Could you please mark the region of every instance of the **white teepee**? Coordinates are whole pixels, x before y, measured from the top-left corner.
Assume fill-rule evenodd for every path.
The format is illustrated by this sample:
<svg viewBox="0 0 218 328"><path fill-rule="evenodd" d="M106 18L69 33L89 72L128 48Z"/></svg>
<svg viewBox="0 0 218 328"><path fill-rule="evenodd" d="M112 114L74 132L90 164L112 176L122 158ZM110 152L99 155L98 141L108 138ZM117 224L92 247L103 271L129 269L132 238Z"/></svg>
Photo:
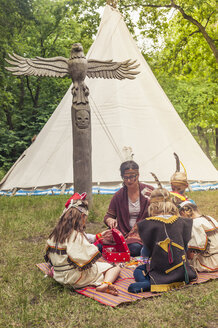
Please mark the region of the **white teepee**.
<svg viewBox="0 0 218 328"><path fill-rule="evenodd" d="M168 181L175 170L175 160L172 152L177 153L186 168L189 180L196 181L218 181L218 172L203 152L180 118L157 81L130 34L119 11L107 5L104 12L96 38L86 57L92 59L122 61L128 59L136 59L140 66L140 72L134 80L123 80L85 79L90 91L90 103L92 114L92 159L93 183L114 185L121 181L119 170L120 164L125 158L125 153L129 148L134 155L133 159L140 165L140 181L154 181L149 172L154 172L161 181ZM66 184L71 185L73 181L71 112L72 94L71 96L71 86L59 105L41 131L34 142L19 159L2 181L0 185L2 190L9 190L17 187L22 189L43 188Z"/></svg>

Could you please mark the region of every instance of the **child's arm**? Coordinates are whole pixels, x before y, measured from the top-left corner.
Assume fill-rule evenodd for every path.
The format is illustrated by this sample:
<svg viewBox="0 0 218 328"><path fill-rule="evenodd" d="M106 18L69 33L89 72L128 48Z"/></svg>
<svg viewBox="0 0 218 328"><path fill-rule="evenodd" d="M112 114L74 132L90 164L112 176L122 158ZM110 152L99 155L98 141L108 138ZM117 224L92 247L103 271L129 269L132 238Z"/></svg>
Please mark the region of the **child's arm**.
<svg viewBox="0 0 218 328"><path fill-rule="evenodd" d="M90 243L94 243L96 240L96 235L87 233L85 233L86 236Z"/></svg>
<svg viewBox="0 0 218 328"><path fill-rule="evenodd" d="M93 243L102 238L105 238L105 242L107 238L109 235L111 240L112 236L112 234L111 230L107 230L100 233L95 234L97 235L86 233L85 234L90 243Z"/></svg>

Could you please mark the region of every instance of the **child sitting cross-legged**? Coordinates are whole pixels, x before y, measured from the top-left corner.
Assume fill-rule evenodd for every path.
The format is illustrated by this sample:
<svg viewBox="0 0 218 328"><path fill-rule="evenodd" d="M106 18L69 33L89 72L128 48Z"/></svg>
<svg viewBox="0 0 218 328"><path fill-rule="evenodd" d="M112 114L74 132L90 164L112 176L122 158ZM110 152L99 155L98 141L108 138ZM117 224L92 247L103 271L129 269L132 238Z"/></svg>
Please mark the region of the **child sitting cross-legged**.
<svg viewBox="0 0 218 328"><path fill-rule="evenodd" d="M75 288L81 288L89 285L96 286L97 291L109 293L116 296L119 293L113 283L119 275L121 268L105 262L96 261L101 257L101 254L96 246L90 243L84 231L85 231L86 222L88 217L88 203L85 199L86 195L84 192L82 195L76 194L69 199L59 220L49 237L47 241L45 260L51 264L54 279L58 282L65 285L69 285Z"/></svg>
<svg viewBox="0 0 218 328"><path fill-rule="evenodd" d="M193 265L196 270L200 272L212 272L218 270L218 223L215 219L210 216L202 215L199 211L197 205L190 201L186 201L179 204L180 211L180 215L187 218L190 218L193 222L191 238L188 244L188 258L191 265Z"/></svg>
<svg viewBox="0 0 218 328"><path fill-rule="evenodd" d="M165 189L159 188L151 192L149 210L148 211L150 217L146 218L137 224L139 234L144 245L150 253L150 269L144 265L138 266L134 272L135 283L130 284L128 291L133 293L137 293L145 291L158 292L164 292L188 283L192 280L196 278L196 272L192 269L187 260L186 251L188 242L191 237L191 232L192 224L191 220L180 218L178 210L176 206L171 200L170 193Z"/></svg>

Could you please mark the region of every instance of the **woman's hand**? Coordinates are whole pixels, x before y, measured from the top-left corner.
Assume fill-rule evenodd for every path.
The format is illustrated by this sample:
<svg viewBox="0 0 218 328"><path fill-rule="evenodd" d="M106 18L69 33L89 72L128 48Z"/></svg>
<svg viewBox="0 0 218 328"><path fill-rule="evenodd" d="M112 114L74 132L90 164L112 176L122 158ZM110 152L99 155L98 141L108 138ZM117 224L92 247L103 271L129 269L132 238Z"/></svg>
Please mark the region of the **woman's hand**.
<svg viewBox="0 0 218 328"><path fill-rule="evenodd" d="M106 223L108 226L108 227L112 229L117 227L117 223L116 219L111 218L107 218Z"/></svg>

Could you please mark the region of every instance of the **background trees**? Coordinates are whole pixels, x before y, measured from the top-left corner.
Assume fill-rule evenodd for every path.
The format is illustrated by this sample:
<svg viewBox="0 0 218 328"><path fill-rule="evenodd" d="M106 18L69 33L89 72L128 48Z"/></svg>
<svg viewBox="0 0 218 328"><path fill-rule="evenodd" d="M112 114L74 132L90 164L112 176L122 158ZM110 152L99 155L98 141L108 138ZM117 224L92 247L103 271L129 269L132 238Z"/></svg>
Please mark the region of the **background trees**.
<svg viewBox="0 0 218 328"><path fill-rule="evenodd" d="M74 1L58 0L54 1L50 0L14 0L10 1L2 0L0 4L0 9L3 14L0 19L0 69L1 73L0 88L0 113L1 117L0 128L0 166L5 172L31 142L32 137L38 133L60 101L71 83L69 78L61 79L57 79L34 77L16 77L7 72L4 67L8 65L4 59L8 53L16 52L15 53L29 57L39 56L44 57L62 56L69 57L71 46L74 42L81 42L86 53L93 41L92 37L96 34L100 19L96 9L95 1Z"/></svg>
<svg viewBox="0 0 218 328"><path fill-rule="evenodd" d="M97 9L105 5L105 1L83 0L0 0L0 97L0 167L4 172L8 169L31 142L32 137L39 132L64 95L71 82L68 78L60 79L29 77L14 77L5 70L7 53L15 53L29 57L40 56L45 57L62 56L69 57L71 46L73 42L82 42L86 54L92 42L100 21L100 16ZM163 88L183 120L197 139L208 156L213 159L218 152L218 121L216 71L217 50L216 46L217 38L217 29L214 0L207 2L200 0L137 0L121 0L118 4L131 31L137 34L144 55ZM133 15L134 10L137 16Z"/></svg>

